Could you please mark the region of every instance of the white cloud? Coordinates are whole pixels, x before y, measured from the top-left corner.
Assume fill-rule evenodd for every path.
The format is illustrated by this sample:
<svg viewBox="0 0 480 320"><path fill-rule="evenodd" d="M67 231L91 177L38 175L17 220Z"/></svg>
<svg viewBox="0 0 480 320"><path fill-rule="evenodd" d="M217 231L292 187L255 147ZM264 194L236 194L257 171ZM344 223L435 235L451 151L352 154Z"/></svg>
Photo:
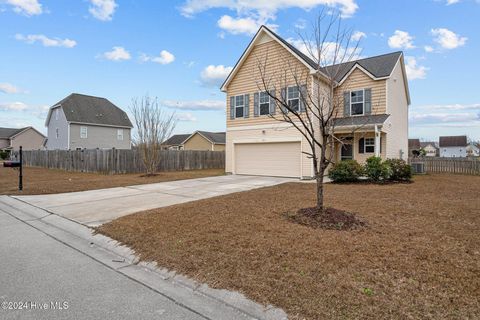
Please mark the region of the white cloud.
<svg viewBox="0 0 480 320"><path fill-rule="evenodd" d="M226 102L222 100L223 101L217 100L200 100L182 101L166 100L161 103L168 108L173 108L182 110L199 111L208 111L225 110L226 106Z"/></svg>
<svg viewBox="0 0 480 320"><path fill-rule="evenodd" d="M395 48L412 49L416 47L413 44L413 37L407 32L399 30L396 30L392 36L388 39L388 44L391 48Z"/></svg>
<svg viewBox="0 0 480 320"><path fill-rule="evenodd" d="M155 57L149 56L144 54L139 58L144 62L149 62L149 61L161 64L163 65L172 63L175 59L175 56L171 53L165 50L162 50L159 56Z"/></svg>
<svg viewBox="0 0 480 320"><path fill-rule="evenodd" d="M197 119L193 114L189 113L181 113L176 115L178 121L191 122L196 122L197 120Z"/></svg>
<svg viewBox="0 0 480 320"><path fill-rule="evenodd" d="M233 67L227 67L223 65L208 65L201 73L201 80L204 85L213 86L220 86L233 69Z"/></svg>
<svg viewBox="0 0 480 320"><path fill-rule="evenodd" d="M460 0L447 0L446 3L446 5L450 5L455 4L460 2Z"/></svg>
<svg viewBox="0 0 480 320"><path fill-rule="evenodd" d="M116 61L128 60L132 59L130 54L125 48L117 46L114 46L111 51L106 52L102 54L102 57L109 60Z"/></svg>
<svg viewBox="0 0 480 320"><path fill-rule="evenodd" d="M96 19L103 21L108 21L112 20L113 16L114 13L118 5L116 4L115 0L90 0L91 4L89 11Z"/></svg>
<svg viewBox="0 0 480 320"><path fill-rule="evenodd" d="M11 103L0 103L0 108L1 110L10 111L23 111L27 109L28 107L27 105L21 102L15 102Z"/></svg>
<svg viewBox="0 0 480 320"><path fill-rule="evenodd" d="M454 49L461 46L465 45L465 44L468 39L467 37L462 37L449 30L445 28L435 28L437 29L432 29L431 32L434 37L434 41L438 43L442 48L447 49Z"/></svg>
<svg viewBox="0 0 480 320"><path fill-rule="evenodd" d="M59 47L72 48L76 46L77 42L68 38L64 39L58 38L50 38L42 34L29 34L31 35L16 34L15 37L16 40L23 41L27 43L32 44L36 42L40 42L43 46L48 47Z"/></svg>
<svg viewBox="0 0 480 320"><path fill-rule="evenodd" d="M307 25L307 21L304 19L298 19L294 26L297 29L305 29Z"/></svg>
<svg viewBox="0 0 480 320"><path fill-rule="evenodd" d="M431 46L426 45L425 47L424 45L424 50L429 53L434 51L434 48Z"/></svg>
<svg viewBox="0 0 480 320"><path fill-rule="evenodd" d="M320 63L322 66L355 60L360 58L361 48L351 47L347 49L343 47L339 48L337 43L333 42L324 42L322 47L322 51L320 54ZM311 58L318 63L318 52L316 44L300 39L287 38L286 40L298 49L303 53ZM341 59L346 61L338 61Z"/></svg>
<svg viewBox="0 0 480 320"><path fill-rule="evenodd" d="M480 111L480 103L476 103L478 104L456 104L436 105L428 105L416 107L418 109L440 111L438 110L444 111L448 111L469 110L475 110Z"/></svg>
<svg viewBox="0 0 480 320"><path fill-rule="evenodd" d="M360 31L356 31L352 34L351 39L351 40L356 41L358 41L362 39L362 38L366 38L367 37L365 33Z"/></svg>
<svg viewBox="0 0 480 320"><path fill-rule="evenodd" d="M265 24L265 21L260 20L249 17L243 18L234 18L228 15L224 15L219 19L217 23L220 28L232 34L244 34L251 35L255 34L262 24ZM278 26L271 24L267 26L275 31Z"/></svg>
<svg viewBox="0 0 480 320"><path fill-rule="evenodd" d="M23 14L29 16L35 15L39 15L43 13L42 5L37 1L39 0L6 0L6 3L12 6L15 13Z"/></svg>
<svg viewBox="0 0 480 320"><path fill-rule="evenodd" d="M225 8L236 11L239 15L249 15L253 14L258 17L267 18L275 18L277 11L290 8L300 8L306 10L310 10L320 5L324 5L333 8L338 8L343 17L352 17L358 8L355 0L187 0L184 5L180 8L182 14L187 17L191 17L198 13L211 9L218 8Z"/></svg>
<svg viewBox="0 0 480 320"><path fill-rule="evenodd" d="M409 117L412 122L418 123L422 123L455 122L465 122L474 121L478 120L478 115L474 113L427 113L411 112Z"/></svg>
<svg viewBox="0 0 480 320"><path fill-rule="evenodd" d="M405 67L408 79L410 80L419 79L425 79L427 70L429 69L424 66L418 65L415 57L407 56L405 58L406 63Z"/></svg>
<svg viewBox="0 0 480 320"><path fill-rule="evenodd" d="M23 93L24 91L13 85L9 83L0 83L0 92L3 92L8 94Z"/></svg>

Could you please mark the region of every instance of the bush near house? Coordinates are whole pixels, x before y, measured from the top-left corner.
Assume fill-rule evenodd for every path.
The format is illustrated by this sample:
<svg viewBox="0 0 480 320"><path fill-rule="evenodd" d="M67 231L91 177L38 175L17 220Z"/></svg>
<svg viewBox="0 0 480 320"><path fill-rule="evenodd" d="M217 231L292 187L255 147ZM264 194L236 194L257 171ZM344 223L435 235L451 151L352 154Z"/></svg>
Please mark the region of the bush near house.
<svg viewBox="0 0 480 320"><path fill-rule="evenodd" d="M365 176L369 181L378 183L379 182L385 182L389 181L396 182L401 182L410 181L412 177L412 172L411 168L404 160L398 159L388 159L384 161L379 157L372 156L366 160L365 166L361 166L356 160L348 160L337 163L329 170L328 177L334 182L340 183L349 182L357 182L361 176Z"/></svg>
<svg viewBox="0 0 480 320"><path fill-rule="evenodd" d="M328 176L332 181L337 182L356 182L363 173L363 169L361 165L357 161L353 160L346 160L335 164L329 171Z"/></svg>
<svg viewBox="0 0 480 320"><path fill-rule="evenodd" d="M7 151L0 151L0 160L4 160L8 158L8 154L9 155Z"/></svg>

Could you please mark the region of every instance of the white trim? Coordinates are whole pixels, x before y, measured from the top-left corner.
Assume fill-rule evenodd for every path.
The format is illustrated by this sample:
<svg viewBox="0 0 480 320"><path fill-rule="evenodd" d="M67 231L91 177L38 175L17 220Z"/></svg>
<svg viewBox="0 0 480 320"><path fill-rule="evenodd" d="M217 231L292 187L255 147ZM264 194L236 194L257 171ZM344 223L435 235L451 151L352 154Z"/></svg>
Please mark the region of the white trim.
<svg viewBox="0 0 480 320"><path fill-rule="evenodd" d="M243 63L249 55L258 39L259 39L261 35L265 33L278 43L295 57L303 64L307 67L310 72L317 72L317 70L313 69L308 63L293 51L281 41L267 29L262 25L252 40L230 73L221 87L221 91L226 92L228 84L229 84L238 71L238 70L243 64Z"/></svg>
<svg viewBox="0 0 480 320"><path fill-rule="evenodd" d="M298 100L298 110L294 110L299 113L301 112L300 107L301 98L300 87L297 85L291 85L293 86L288 86L285 88L286 92L286 101L288 106L290 107L289 102L291 100ZM289 88L297 88L298 98L294 98L290 99L289 96ZM288 110L287 111L288 113Z"/></svg>
<svg viewBox="0 0 480 320"><path fill-rule="evenodd" d="M88 127L86 126L80 126L80 139L88 139ZM84 130L84 134L83 136L83 132Z"/></svg>
<svg viewBox="0 0 480 320"><path fill-rule="evenodd" d="M70 124L71 123L67 122L67 127L68 125L67 132L67 148L65 149L69 150L70 148L70 133L71 127L70 129Z"/></svg>
<svg viewBox="0 0 480 320"><path fill-rule="evenodd" d="M360 116L364 116L365 114L365 90L364 88L362 89L354 89L350 91L349 90L350 98L349 97L350 104L350 115L351 117ZM362 100L363 98L362 105L362 114L352 114L352 92L359 92L357 91L362 91ZM360 103L358 102L354 103L356 104Z"/></svg>
<svg viewBox="0 0 480 320"><path fill-rule="evenodd" d="M48 112L46 120L44 125L47 127L48 127L50 120L50 118L52 114L52 110L58 107L61 107L61 104L56 104L58 105L55 105L49 108L49 112Z"/></svg>
<svg viewBox="0 0 480 320"><path fill-rule="evenodd" d="M355 64L349 71L341 80L337 85L337 86L341 86L351 74L354 71L358 68L359 69L367 75L374 80L383 80L388 79L391 75L383 77L376 77L369 72L364 68L356 62ZM393 73L393 68L392 71Z"/></svg>
<svg viewBox="0 0 480 320"><path fill-rule="evenodd" d="M270 124L254 125L244 126L228 127L226 132L231 131L243 131L247 130L264 129L274 129L272 130L278 129L282 129L286 128L293 127L293 125L289 123L278 123L274 124Z"/></svg>
<svg viewBox="0 0 480 320"><path fill-rule="evenodd" d="M269 94L268 95L268 90L263 90L265 91L258 91L258 103L259 101L258 117L263 116L267 116L271 115L270 108L270 100L271 98ZM262 103L260 101L261 93L266 93L268 98L268 113L262 115L261 112L261 105ZM253 101L253 108L254 118L255 116L255 101Z"/></svg>
<svg viewBox="0 0 480 320"><path fill-rule="evenodd" d="M82 122L70 121L67 123L71 124L82 125L89 125L96 126L105 127L120 128L131 129L134 127L124 126L115 125L101 124L90 123Z"/></svg>

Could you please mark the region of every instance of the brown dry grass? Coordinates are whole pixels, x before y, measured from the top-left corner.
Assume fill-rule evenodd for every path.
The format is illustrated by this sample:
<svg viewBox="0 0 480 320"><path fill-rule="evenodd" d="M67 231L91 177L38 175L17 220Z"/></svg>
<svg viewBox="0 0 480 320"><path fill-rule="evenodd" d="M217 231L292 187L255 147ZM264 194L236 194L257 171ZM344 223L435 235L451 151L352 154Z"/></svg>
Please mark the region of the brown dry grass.
<svg viewBox="0 0 480 320"><path fill-rule="evenodd" d="M238 290L260 303L276 305L286 310L291 318L326 319L480 319L480 177L452 175L415 176L415 183L387 185L326 185L326 203L330 206L349 211L368 221L368 228L360 231L340 231L313 229L287 221L282 214L287 211L314 205L314 185L293 183L208 199L144 212L124 217L101 227L99 231L132 247L145 260L156 260L159 265L172 269L218 288Z"/></svg>
<svg viewBox="0 0 480 320"><path fill-rule="evenodd" d="M153 183L177 180L197 178L220 175L225 174L223 169L198 170L171 172L162 172L155 176L147 177L142 177L142 174L129 174L107 175L91 173L69 172L61 170L57 170L41 168L24 168L24 191L18 192L18 171L0 166L0 195L9 195L20 194L24 195L43 194L48 194L81 191L124 186Z"/></svg>

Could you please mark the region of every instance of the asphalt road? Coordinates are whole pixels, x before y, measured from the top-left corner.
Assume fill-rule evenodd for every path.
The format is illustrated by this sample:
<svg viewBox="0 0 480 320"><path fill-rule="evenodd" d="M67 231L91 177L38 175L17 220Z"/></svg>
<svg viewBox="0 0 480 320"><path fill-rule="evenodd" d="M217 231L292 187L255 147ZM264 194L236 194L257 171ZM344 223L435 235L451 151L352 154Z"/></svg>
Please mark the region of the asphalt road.
<svg viewBox="0 0 480 320"><path fill-rule="evenodd" d="M0 319L180 319L184 320L205 318L131 279L113 270L53 238L5 213L0 210ZM51 310L52 303L57 306L57 310ZM7 308L16 308L24 307L20 310L12 310ZM45 307L45 303L49 309L40 309ZM25 309L27 305L31 309Z"/></svg>

